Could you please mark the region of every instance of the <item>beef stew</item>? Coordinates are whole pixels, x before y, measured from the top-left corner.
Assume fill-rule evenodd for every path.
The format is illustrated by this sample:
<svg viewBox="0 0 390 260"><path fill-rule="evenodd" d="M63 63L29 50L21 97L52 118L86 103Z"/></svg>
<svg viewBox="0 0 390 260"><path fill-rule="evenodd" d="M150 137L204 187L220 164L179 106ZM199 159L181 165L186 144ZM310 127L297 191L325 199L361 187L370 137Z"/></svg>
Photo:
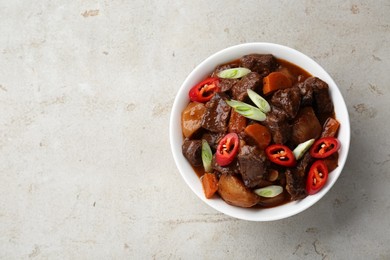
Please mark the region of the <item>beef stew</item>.
<svg viewBox="0 0 390 260"><path fill-rule="evenodd" d="M203 139L208 142L212 151L212 171L207 174L214 174L218 181L218 188L215 192L229 204L241 207L268 207L280 205L290 201L302 199L308 196L307 185L316 185L316 179L308 180L308 174L310 167L316 159L312 158L308 150L291 168L276 164L266 152L266 146L261 140L264 136L256 136L247 130L251 125L259 125L267 130L268 134L266 144L271 145L277 144L292 150L305 141L320 138L328 128L325 124L331 119L336 122L333 105L327 83L318 78L314 77L299 67L287 61L278 59L271 54L250 54L228 63L217 66L215 70L209 74L214 80L220 72L226 69L243 67L252 71L241 78L219 78L212 84L218 84L218 91L213 94L212 98L204 103L204 108L197 104L189 107L197 107L203 115L196 114L196 123L190 131L183 129L184 140L182 148L183 154L201 179L205 172L202 166L201 145ZM265 120L257 121L244 116L248 108L239 105L233 106L228 101L239 101L258 109L254 103L248 95L248 89L253 90L268 102L271 109L265 113ZM229 152L230 146L225 144L219 148L219 143L228 133L236 133L239 139L239 151L228 165L220 166L216 157ZM262 91L265 82L273 84L272 80L267 82L267 76L275 71L289 79L289 86L272 86L272 92L266 95ZM274 185L283 187L283 192L273 197L262 197L256 193L256 189ZM337 152L322 161L330 167L329 172L337 167ZM190 116L183 111L182 118L182 126L187 125L185 121ZM284 160L283 155L278 154L279 159ZM338 133L336 128L333 132Z"/></svg>

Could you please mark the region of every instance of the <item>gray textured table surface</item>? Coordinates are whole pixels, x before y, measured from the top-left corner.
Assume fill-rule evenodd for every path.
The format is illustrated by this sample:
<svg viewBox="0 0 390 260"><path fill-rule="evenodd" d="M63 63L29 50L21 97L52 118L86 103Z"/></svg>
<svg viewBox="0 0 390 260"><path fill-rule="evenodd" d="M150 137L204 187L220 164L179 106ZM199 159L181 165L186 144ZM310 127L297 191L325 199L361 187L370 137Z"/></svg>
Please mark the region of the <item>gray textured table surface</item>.
<svg viewBox="0 0 390 260"><path fill-rule="evenodd" d="M1 0L0 9L0 258L7 259L228 259L390 259L390 175L389 123L390 73L390 1L246 1L241 4L236 1L157 1L9 1ZM280 43L297 49L312 57L328 71L339 86L348 106L352 128L351 152L341 178L327 195L317 204L299 215L281 221L258 223L237 220L216 212L198 199L185 184L176 168L169 148L168 123L174 97L184 79L197 64L216 51L235 44L257 41Z"/></svg>

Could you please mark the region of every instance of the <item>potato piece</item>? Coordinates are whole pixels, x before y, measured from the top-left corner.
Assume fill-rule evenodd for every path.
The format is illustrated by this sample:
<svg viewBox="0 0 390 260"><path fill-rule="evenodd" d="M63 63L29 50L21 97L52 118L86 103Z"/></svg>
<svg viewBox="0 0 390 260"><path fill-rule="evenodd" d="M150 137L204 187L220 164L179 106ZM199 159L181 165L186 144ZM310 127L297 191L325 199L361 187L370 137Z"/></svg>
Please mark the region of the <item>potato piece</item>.
<svg viewBox="0 0 390 260"><path fill-rule="evenodd" d="M251 207L255 205L260 202L260 197L245 187L242 181L236 177L232 175L223 174L220 178L218 184L218 192L221 197L229 204L234 206L245 207Z"/></svg>
<svg viewBox="0 0 390 260"><path fill-rule="evenodd" d="M184 110L183 109L181 121L183 134L186 138L190 138L193 134L201 128L201 122L206 110L206 106L202 103L194 102L190 102Z"/></svg>
<svg viewBox="0 0 390 260"><path fill-rule="evenodd" d="M247 124L247 119L243 116L233 110L232 110L230 115L229 126L229 132L233 132L238 134L242 132L245 128Z"/></svg>
<svg viewBox="0 0 390 260"><path fill-rule="evenodd" d="M299 112L292 126L292 133L291 140L294 145L297 145L306 141L310 139L317 139L321 134L322 128L312 108L313 107L303 107Z"/></svg>

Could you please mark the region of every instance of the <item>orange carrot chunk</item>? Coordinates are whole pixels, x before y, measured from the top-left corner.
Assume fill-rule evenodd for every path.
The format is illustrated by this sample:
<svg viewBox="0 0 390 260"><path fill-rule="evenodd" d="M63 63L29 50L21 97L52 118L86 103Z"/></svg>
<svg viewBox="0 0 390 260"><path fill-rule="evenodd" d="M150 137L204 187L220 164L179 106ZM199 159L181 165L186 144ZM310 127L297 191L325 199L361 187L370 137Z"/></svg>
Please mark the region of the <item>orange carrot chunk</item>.
<svg viewBox="0 0 390 260"><path fill-rule="evenodd" d="M336 119L329 117L324 124L323 129L323 131L321 137L335 137L339 128L340 124Z"/></svg>
<svg viewBox="0 0 390 260"><path fill-rule="evenodd" d="M216 175L212 173L205 173L201 178L203 188L206 198L209 199L213 196L218 189L218 181Z"/></svg>
<svg viewBox="0 0 390 260"><path fill-rule="evenodd" d="M279 72L272 72L267 76L263 78L263 91L264 95L267 95L277 90L292 87L292 83L290 79L283 73Z"/></svg>
<svg viewBox="0 0 390 260"><path fill-rule="evenodd" d="M271 134L267 127L264 126L257 123L256 123L249 125L245 128L245 132L247 136L248 136L256 143L259 148L263 150L270 144L271 140Z"/></svg>

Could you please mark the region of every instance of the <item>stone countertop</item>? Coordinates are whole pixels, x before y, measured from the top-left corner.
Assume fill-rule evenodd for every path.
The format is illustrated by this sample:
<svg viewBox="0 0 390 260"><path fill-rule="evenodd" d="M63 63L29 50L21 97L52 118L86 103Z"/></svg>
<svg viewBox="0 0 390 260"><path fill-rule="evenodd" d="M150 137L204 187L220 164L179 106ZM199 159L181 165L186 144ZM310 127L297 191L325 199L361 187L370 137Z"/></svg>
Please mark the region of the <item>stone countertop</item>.
<svg viewBox="0 0 390 260"><path fill-rule="evenodd" d="M390 175L389 99L390 95L390 5L389 1L250 1L240 4L236 1L122 1L4 1L0 2L0 229L0 259L346 259L390 259ZM327 70L339 86L349 109L352 131L350 154L342 175L330 192L317 204L300 214L281 221L260 223L237 220L219 213L198 199L183 181L174 163L169 146L168 123L173 100L182 82L195 66L214 52L235 44L258 41L273 42L293 47L312 57Z"/></svg>

